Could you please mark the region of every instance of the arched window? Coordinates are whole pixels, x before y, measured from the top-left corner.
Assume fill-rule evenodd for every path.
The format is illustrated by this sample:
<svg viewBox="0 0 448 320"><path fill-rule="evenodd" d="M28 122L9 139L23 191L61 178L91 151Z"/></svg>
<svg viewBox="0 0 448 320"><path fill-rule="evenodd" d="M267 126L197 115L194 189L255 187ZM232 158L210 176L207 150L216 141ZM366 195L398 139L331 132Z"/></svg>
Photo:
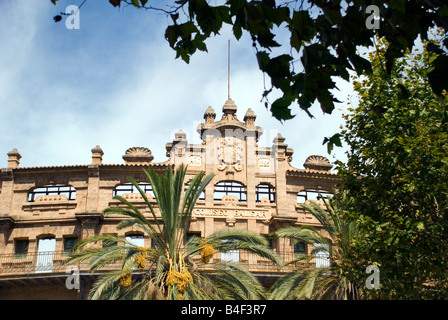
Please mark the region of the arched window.
<svg viewBox="0 0 448 320"><path fill-rule="evenodd" d="M308 200L321 200L326 199L327 196L332 195L334 195L332 193L324 190L308 189L307 190L303 190L298 193L297 196L297 202L300 203L304 203Z"/></svg>
<svg viewBox="0 0 448 320"><path fill-rule="evenodd" d="M265 198L269 198L270 203L275 203L276 199L275 193L275 189L271 184L267 183L260 183L256 188L256 201L257 203L261 202L261 199Z"/></svg>
<svg viewBox="0 0 448 320"><path fill-rule="evenodd" d="M46 185L39 187L35 188L31 191L29 192L28 197L28 201L30 202L34 202L38 196L47 195L64 195L66 196L68 200L75 200L76 196L76 189L73 187L69 185L57 184L53 184L51 185Z"/></svg>
<svg viewBox="0 0 448 320"><path fill-rule="evenodd" d="M227 195L236 196L240 202L246 202L247 200L247 193L246 188L243 184L233 181L220 181L222 182L218 182L215 186L214 196L214 200L217 201L221 200L223 196Z"/></svg>
<svg viewBox="0 0 448 320"><path fill-rule="evenodd" d="M199 200L205 200L205 190L203 190L200 195L198 199ZM185 185L185 191L187 190L189 186L191 181L188 181Z"/></svg>
<svg viewBox="0 0 448 320"><path fill-rule="evenodd" d="M126 240L133 245L137 247L144 247L145 245L145 243L144 236L140 234L128 234L130 235L126 235Z"/></svg>
<svg viewBox="0 0 448 320"><path fill-rule="evenodd" d="M139 193L138 189L133 184L129 182L130 183L124 183L115 187L113 191L113 196L122 196L123 194L134 193ZM153 192L151 184L147 182L139 182L138 184L140 188L146 194L151 194L155 199L155 196Z"/></svg>

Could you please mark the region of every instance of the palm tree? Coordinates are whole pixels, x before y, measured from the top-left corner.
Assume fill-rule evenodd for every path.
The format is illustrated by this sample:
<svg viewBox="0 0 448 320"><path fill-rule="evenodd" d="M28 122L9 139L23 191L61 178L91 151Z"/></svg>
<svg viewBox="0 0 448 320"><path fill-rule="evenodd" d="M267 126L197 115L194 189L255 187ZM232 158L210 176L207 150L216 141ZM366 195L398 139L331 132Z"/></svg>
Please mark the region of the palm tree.
<svg viewBox="0 0 448 320"><path fill-rule="evenodd" d="M349 261L350 249L350 243L358 231L356 223L347 221L341 218L341 212L333 198L324 201L325 209L315 202L301 205L314 216L328 233L329 239L322 236L316 229L307 226L283 228L271 234L270 237L276 237L289 238L296 242L300 242L310 244L320 244L320 246L314 248L311 256L301 256L289 263L293 263L299 260L309 260L313 258L313 254L319 253L323 253L330 258L331 263L328 267L314 268L299 268L281 277L271 288L270 294L272 299L333 299L344 300L361 299L363 295L356 285L349 279L343 269L343 265Z"/></svg>
<svg viewBox="0 0 448 320"><path fill-rule="evenodd" d="M135 206L120 196L114 197L126 206L108 208L104 210L104 215L115 214L129 217L117 224L117 229L138 226L155 244L154 248L138 247L124 238L111 235L98 235L81 241L76 247L67 264L75 264L88 261L91 272L100 270L117 261L121 262L121 268L105 273L94 284L89 294L89 299L261 299L266 298L266 292L256 278L240 265L226 262L209 263L215 251L224 252L235 249L242 249L270 259L279 264L280 260L268 246L268 240L261 235L244 230L221 230L211 234L206 238L192 237L184 244L193 208L200 195L214 176L199 172L190 182L185 191L184 186L186 167L182 165L175 172L171 166L167 167L165 175L158 175L151 166L144 172L152 186L157 206L152 205L134 178L129 180L137 189L144 200L151 214L151 221ZM103 244L102 248L92 245L98 242Z"/></svg>

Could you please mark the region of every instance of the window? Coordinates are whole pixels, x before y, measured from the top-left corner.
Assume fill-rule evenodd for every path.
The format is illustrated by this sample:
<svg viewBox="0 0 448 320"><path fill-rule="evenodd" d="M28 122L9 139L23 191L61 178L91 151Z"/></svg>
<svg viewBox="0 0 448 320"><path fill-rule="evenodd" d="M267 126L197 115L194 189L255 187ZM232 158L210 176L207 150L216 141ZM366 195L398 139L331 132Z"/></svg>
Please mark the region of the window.
<svg viewBox="0 0 448 320"><path fill-rule="evenodd" d="M302 255L306 254L306 244L304 243L296 243L294 246L294 254L297 255Z"/></svg>
<svg viewBox="0 0 448 320"><path fill-rule="evenodd" d="M126 240L132 244L137 247L144 247L144 239L143 235L128 235L127 237L126 235Z"/></svg>
<svg viewBox="0 0 448 320"><path fill-rule="evenodd" d="M68 200L75 200L76 196L76 190L74 187L67 185L59 184L56 184L52 185L45 185L41 187L38 187L29 192L28 197L28 201L30 202L34 202L37 197L43 195L64 195L66 196Z"/></svg>
<svg viewBox="0 0 448 320"><path fill-rule="evenodd" d="M265 237L268 242L268 248L270 249L274 249L274 240L271 238L266 234L262 235Z"/></svg>
<svg viewBox="0 0 448 320"><path fill-rule="evenodd" d="M233 181L221 181L215 185L214 200L217 201L221 200L224 195L227 195L236 196L239 201L243 202L247 201L247 195L246 188L243 184Z"/></svg>
<svg viewBox="0 0 448 320"><path fill-rule="evenodd" d="M266 183L260 183L256 188L256 201L257 203L261 202L261 199L265 198L265 197L269 199L270 203L275 203L275 191L274 187L270 184Z"/></svg>
<svg viewBox="0 0 448 320"><path fill-rule="evenodd" d="M53 268L53 258L56 246L56 239L53 237L47 237L39 239L38 244L38 253L35 272L52 272Z"/></svg>
<svg viewBox="0 0 448 320"><path fill-rule="evenodd" d="M65 237L64 240L64 255L69 255L73 250L78 240L78 238L76 237Z"/></svg>
<svg viewBox="0 0 448 320"><path fill-rule="evenodd" d="M15 253L14 258L17 259L22 259L26 258L28 251L29 244L29 240L25 239L27 240L16 240L15 243Z"/></svg>
<svg viewBox="0 0 448 320"><path fill-rule="evenodd" d="M329 245L327 244L314 243L315 260L316 268L323 268L328 267L330 266L329 251Z"/></svg>
<svg viewBox="0 0 448 320"><path fill-rule="evenodd" d="M201 238L201 233L199 232L187 232L185 242L188 243L190 241L199 241ZM198 245L194 244L194 248L197 248L197 246Z"/></svg>
<svg viewBox="0 0 448 320"><path fill-rule="evenodd" d="M205 200L205 190L203 190L200 195L198 199L199 200ZM190 180L189 182L187 182L185 187L185 191L187 190L190 184Z"/></svg>
<svg viewBox="0 0 448 320"><path fill-rule="evenodd" d="M117 241L107 240L103 240L102 243L102 247L104 248L113 247L118 245L118 242Z"/></svg>
<svg viewBox="0 0 448 320"><path fill-rule="evenodd" d="M300 203L304 203L308 200L321 200L326 199L327 195L328 196L333 194L329 192L324 190L301 190L297 195L297 202Z"/></svg>
<svg viewBox="0 0 448 320"><path fill-rule="evenodd" d="M138 189L131 183L125 183L115 187L113 191L113 196L122 196L123 194L130 193L139 193ZM144 193L146 193L151 194L155 199L155 196L153 192L151 184L147 182L139 182L138 184Z"/></svg>
<svg viewBox="0 0 448 320"><path fill-rule="evenodd" d="M221 261L224 261L234 263L239 263L240 259L240 253L239 249L232 249L225 252L221 252ZM223 243L227 243L232 244L232 240L223 240L222 239Z"/></svg>

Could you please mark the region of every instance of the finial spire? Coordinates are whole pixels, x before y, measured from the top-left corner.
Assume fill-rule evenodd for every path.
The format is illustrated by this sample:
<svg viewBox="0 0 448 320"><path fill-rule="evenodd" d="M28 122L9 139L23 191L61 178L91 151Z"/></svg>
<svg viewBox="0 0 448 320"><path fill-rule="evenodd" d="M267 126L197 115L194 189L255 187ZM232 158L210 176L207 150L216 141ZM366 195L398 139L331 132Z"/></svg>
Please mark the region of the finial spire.
<svg viewBox="0 0 448 320"><path fill-rule="evenodd" d="M228 98L230 98L230 38L228 41Z"/></svg>

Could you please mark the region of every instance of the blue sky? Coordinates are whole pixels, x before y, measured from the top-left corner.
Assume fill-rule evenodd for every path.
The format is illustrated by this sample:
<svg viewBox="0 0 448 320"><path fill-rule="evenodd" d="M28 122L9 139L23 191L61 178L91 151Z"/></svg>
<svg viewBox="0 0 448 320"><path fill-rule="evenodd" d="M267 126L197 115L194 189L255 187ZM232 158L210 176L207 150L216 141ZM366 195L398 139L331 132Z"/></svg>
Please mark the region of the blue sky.
<svg viewBox="0 0 448 320"><path fill-rule="evenodd" d="M0 111L0 167L7 167L7 153L15 147L22 154L20 167L86 164L91 162L91 149L99 144L104 152L103 163L123 163L122 156L129 147L138 146L150 148L154 156L154 162L165 162L165 144L174 138L174 133L182 128L191 142L199 143L195 128L201 122L207 106L212 106L220 119L221 109L227 98L227 44L231 34L229 26L220 35L207 41L208 53L199 52L192 57L190 65L175 57L175 53L164 38L164 31L170 20L163 14L126 7L120 9L112 7L107 1L88 0L80 10L80 29L66 29L64 20L56 24L52 18L71 4L80 5L81 0L60 0L56 7L48 0L12 0L0 2ZM257 116L256 124L265 130L259 145L268 147L277 132L281 133L294 152L292 165L301 169L306 157L316 154L328 157L331 161L344 158L342 149L338 148L334 154L328 155L322 143L324 137L336 133L343 122L340 110L335 110L332 115L323 115L317 104L311 110L315 117L311 119L295 105L293 112L297 117L282 124L273 117L260 100L264 87L262 74L258 67L250 39L244 35L240 42L231 38L231 97L238 107L237 115L241 121L248 108L252 108ZM345 108L348 97L352 92L347 84L338 81L341 89L338 99L345 102L337 108Z"/></svg>

